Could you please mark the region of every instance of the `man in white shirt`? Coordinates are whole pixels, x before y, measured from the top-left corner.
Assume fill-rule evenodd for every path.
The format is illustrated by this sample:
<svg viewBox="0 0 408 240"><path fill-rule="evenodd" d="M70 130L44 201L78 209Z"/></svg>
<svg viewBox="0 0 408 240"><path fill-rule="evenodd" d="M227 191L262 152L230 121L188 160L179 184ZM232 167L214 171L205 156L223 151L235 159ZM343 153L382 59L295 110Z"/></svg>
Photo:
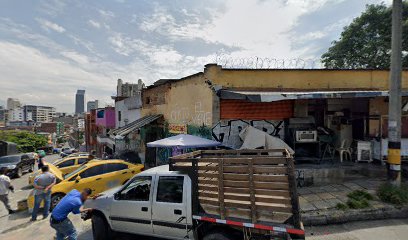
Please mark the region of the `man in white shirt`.
<svg viewBox="0 0 408 240"><path fill-rule="evenodd" d="M0 201L3 202L3 203L9 212L9 214L15 213L14 212L11 208L10 204L9 203L8 194L10 190L13 191L14 189L14 188L11 184L10 179L9 177L5 175L7 170L8 169L3 168L1 169L0 170Z"/></svg>

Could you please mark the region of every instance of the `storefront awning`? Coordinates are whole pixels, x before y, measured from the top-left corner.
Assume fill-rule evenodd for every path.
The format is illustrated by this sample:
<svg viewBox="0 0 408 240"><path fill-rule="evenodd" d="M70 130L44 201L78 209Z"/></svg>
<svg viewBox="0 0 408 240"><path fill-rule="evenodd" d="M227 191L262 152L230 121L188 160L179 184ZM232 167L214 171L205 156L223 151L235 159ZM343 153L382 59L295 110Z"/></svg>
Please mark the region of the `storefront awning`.
<svg viewBox="0 0 408 240"><path fill-rule="evenodd" d="M246 100L253 102L271 102L284 100L307 99L318 99L341 98L364 98L375 97L388 96L390 92L386 91L323 91L301 92L285 92L263 91L252 91L230 90L220 90L219 95L221 99ZM408 91L403 91L401 96L408 96Z"/></svg>
<svg viewBox="0 0 408 240"><path fill-rule="evenodd" d="M118 137L120 138L125 136L130 133L147 125L158 119L163 116L160 114L156 115L149 115L141 118L135 121L130 123L125 126L114 130L110 132L111 137L113 135L116 137L114 138Z"/></svg>

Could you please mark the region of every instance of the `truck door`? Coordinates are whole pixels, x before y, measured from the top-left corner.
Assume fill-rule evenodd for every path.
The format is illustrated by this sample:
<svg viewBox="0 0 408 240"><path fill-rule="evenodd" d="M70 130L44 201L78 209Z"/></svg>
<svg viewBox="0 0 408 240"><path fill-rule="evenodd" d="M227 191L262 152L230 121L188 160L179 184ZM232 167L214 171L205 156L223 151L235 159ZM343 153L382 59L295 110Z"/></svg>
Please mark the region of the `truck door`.
<svg viewBox="0 0 408 240"><path fill-rule="evenodd" d="M112 224L112 228L117 231L145 235L152 235L153 231L151 222L152 212L151 201L153 194L151 190L152 182L152 176L141 176L133 178L129 183L128 182L121 191L116 194L111 206L110 220Z"/></svg>
<svg viewBox="0 0 408 240"><path fill-rule="evenodd" d="M153 201L153 206L152 221L154 234L162 236L166 236L166 238L177 239L189 239L189 225L187 221L187 186L185 177L181 175L158 175L156 179L156 186Z"/></svg>

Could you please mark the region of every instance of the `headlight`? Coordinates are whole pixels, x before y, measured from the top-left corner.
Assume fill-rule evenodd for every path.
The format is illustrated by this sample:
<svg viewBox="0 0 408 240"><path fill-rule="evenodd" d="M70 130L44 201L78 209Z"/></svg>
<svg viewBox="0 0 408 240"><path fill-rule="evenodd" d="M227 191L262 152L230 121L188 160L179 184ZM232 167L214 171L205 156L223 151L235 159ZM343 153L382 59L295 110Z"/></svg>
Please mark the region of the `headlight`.
<svg viewBox="0 0 408 240"><path fill-rule="evenodd" d="M16 165L8 165L7 168L12 170L13 169L17 168L16 167Z"/></svg>

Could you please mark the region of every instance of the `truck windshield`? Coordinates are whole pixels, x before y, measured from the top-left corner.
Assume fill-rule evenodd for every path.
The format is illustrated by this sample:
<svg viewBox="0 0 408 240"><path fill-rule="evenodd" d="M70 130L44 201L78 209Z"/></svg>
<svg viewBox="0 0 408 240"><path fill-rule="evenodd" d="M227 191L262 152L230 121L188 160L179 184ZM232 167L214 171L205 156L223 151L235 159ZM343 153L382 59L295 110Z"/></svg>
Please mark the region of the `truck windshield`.
<svg viewBox="0 0 408 240"><path fill-rule="evenodd" d="M12 155L10 156L6 156L0 157L0 164L5 163L15 163L20 161L20 156L18 155Z"/></svg>

